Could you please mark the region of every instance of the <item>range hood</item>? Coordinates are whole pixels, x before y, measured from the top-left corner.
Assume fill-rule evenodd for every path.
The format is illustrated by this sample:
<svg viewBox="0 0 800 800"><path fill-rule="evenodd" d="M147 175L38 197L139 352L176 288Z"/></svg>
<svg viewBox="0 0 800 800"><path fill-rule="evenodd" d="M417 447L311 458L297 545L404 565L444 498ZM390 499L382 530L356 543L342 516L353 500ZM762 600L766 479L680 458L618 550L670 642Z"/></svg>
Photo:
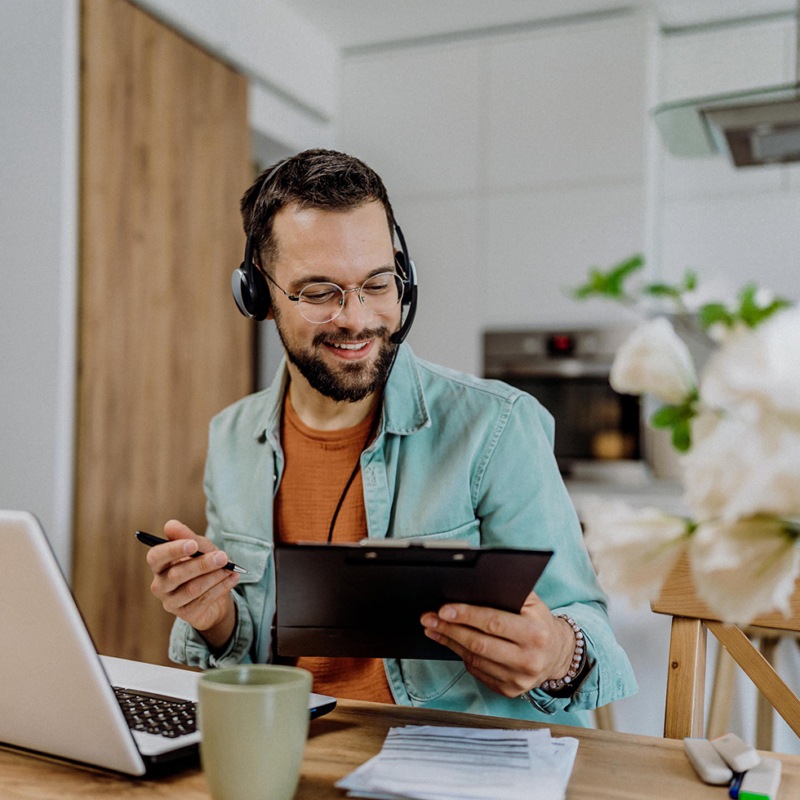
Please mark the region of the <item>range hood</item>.
<svg viewBox="0 0 800 800"><path fill-rule="evenodd" d="M736 167L743 167L800 161L800 0L798 0L798 37L796 82L740 92L699 98L660 105L653 111L654 119L668 150L675 156L692 158L727 152Z"/></svg>

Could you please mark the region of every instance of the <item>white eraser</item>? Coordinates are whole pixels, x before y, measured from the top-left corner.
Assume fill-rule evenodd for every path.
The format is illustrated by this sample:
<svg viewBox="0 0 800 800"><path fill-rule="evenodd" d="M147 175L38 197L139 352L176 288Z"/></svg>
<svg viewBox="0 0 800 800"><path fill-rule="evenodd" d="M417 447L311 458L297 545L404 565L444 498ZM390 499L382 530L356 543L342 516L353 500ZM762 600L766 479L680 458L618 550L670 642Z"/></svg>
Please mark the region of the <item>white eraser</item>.
<svg viewBox="0 0 800 800"><path fill-rule="evenodd" d="M700 779L706 783L716 785L728 785L733 778L733 772L723 760L709 740L701 738L684 738L683 742L685 753Z"/></svg>
<svg viewBox="0 0 800 800"><path fill-rule="evenodd" d="M756 797L765 800L776 800L780 782L782 763L777 759L763 756L759 765L746 772L742 780L738 798L745 800Z"/></svg>
<svg viewBox="0 0 800 800"><path fill-rule="evenodd" d="M761 760L757 751L734 734L728 733L711 741L718 753L734 772L745 772L757 766Z"/></svg>

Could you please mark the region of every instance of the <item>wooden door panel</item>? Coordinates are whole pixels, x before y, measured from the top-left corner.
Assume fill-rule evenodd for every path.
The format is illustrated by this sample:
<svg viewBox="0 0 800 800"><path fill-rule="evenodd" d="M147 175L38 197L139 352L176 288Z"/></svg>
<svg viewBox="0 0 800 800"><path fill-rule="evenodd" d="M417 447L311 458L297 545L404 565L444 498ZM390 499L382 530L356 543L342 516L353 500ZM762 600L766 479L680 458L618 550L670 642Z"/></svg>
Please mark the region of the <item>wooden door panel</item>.
<svg viewBox="0 0 800 800"><path fill-rule="evenodd" d="M133 538L136 528L163 535L163 522L176 516L201 534L205 528L202 482L209 420L216 412L254 389L254 327L237 313L230 292L230 273L240 262L244 242L237 202L250 180L246 79L125 0L84 0L82 7L81 208L78 414L73 588L100 653L167 664L167 639L172 620L150 593L145 548Z"/></svg>

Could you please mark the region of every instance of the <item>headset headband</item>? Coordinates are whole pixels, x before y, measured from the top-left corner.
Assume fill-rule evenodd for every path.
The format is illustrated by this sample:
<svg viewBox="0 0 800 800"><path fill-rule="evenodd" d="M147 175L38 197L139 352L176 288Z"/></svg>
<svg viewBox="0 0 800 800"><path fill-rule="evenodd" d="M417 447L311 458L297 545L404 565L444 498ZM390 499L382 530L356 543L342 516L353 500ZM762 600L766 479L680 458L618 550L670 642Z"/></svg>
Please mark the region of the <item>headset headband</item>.
<svg viewBox="0 0 800 800"><path fill-rule="evenodd" d="M252 233L248 233L243 263L233 272L231 285L234 299L241 313L248 318L260 321L268 316L271 301L269 288L263 275L255 266L253 257L255 250L255 238ZM410 258L403 233L395 220L394 226L402 252L397 254L395 260L400 269L405 287L401 304L408 308L405 320L400 327L390 338L391 342L398 345L404 341L408 334L415 318L418 295L416 266ZM264 178L253 206L254 211L262 195L269 185L273 177L289 159L283 159Z"/></svg>

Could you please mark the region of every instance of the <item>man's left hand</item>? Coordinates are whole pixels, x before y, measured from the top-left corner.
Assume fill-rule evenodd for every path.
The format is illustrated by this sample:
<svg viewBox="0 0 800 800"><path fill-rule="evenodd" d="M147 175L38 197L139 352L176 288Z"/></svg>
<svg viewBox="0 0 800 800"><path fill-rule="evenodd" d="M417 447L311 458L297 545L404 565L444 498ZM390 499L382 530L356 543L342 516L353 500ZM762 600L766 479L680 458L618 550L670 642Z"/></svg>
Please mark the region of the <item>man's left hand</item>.
<svg viewBox="0 0 800 800"><path fill-rule="evenodd" d="M563 619L555 617L533 590L528 596L519 614L488 608L450 602L436 612L427 612L421 618L427 636L450 648L464 661L467 671L494 691L507 697L517 697L548 680L564 677L570 667L575 649L575 635L570 625Z"/></svg>

